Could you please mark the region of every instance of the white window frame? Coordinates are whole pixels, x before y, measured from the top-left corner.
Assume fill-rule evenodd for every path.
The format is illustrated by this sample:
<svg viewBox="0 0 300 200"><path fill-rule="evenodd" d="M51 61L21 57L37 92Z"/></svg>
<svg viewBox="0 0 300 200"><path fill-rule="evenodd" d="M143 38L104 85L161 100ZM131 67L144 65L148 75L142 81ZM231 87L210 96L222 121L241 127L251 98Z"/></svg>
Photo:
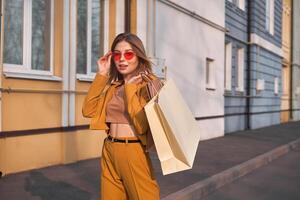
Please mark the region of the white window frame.
<svg viewBox="0 0 300 200"><path fill-rule="evenodd" d="M10 77L30 79L52 80L57 81L63 80L59 77L53 76L54 72L53 65L53 57L54 35L54 0L51 0L51 20L50 24L51 28L50 39L50 67L49 71L40 70L36 70L32 69L31 62L31 57L32 27L32 0L25 0L24 3L23 13L24 11L23 20L23 56L22 65L15 64L3 63L3 72L6 77Z"/></svg>
<svg viewBox="0 0 300 200"><path fill-rule="evenodd" d="M244 61L245 55L245 51L244 53L245 49L243 48L238 48L237 55L237 85L236 90L240 92L244 92L244 73L245 67L244 69L245 63L245 59Z"/></svg>
<svg viewBox="0 0 300 200"><path fill-rule="evenodd" d="M216 68L215 64L214 59L207 57L205 60L205 73L206 89L209 90L214 90L216 89L215 84L215 70L216 72L215 66Z"/></svg>
<svg viewBox="0 0 300 200"><path fill-rule="evenodd" d="M96 72L92 72L92 58L91 60L92 52L92 0L87 0L87 67L86 65L87 71L86 69L87 73L85 74L81 74L76 72L76 78L81 81L89 81L87 82L93 81L94 78L96 74ZM77 14L77 0L76 1L76 5L75 9ZM76 19L75 32L77 29L77 21ZM75 61L76 70L77 72L77 64ZM103 11L105 9L99 8ZM77 42L78 41L75 41L75 45ZM100 43L100 45L104 45L102 44ZM77 36L77 31L76 34ZM102 42L104 41L99 41ZM77 44L76 47L77 49ZM75 38L77 38L76 36ZM77 50L76 51L77 53Z"/></svg>
<svg viewBox="0 0 300 200"><path fill-rule="evenodd" d="M244 11L245 11L245 0L233 0L235 1L231 0L227 0L230 2L234 4L239 8Z"/></svg>
<svg viewBox="0 0 300 200"><path fill-rule="evenodd" d="M245 11L245 0L237 0L237 5L241 10Z"/></svg>
<svg viewBox="0 0 300 200"><path fill-rule="evenodd" d="M279 91L279 79L280 78L276 77L274 79L274 94L277 95L278 95Z"/></svg>
<svg viewBox="0 0 300 200"><path fill-rule="evenodd" d="M230 91L231 91L232 72L232 43L230 42L225 44L225 90Z"/></svg>
<svg viewBox="0 0 300 200"><path fill-rule="evenodd" d="M266 30L271 34L274 35L274 18L275 4L274 0L266 0L266 4L265 15L266 13L265 18L266 16L265 21L266 21L265 26Z"/></svg>

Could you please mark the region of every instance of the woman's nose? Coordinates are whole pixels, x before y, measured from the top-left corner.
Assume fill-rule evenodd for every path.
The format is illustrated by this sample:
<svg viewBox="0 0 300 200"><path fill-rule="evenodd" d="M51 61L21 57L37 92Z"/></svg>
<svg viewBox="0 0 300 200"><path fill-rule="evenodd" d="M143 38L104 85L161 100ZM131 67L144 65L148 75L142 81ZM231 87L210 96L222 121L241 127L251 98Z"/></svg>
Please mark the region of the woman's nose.
<svg viewBox="0 0 300 200"><path fill-rule="evenodd" d="M125 54L121 53L120 61L124 61L125 59L124 55Z"/></svg>

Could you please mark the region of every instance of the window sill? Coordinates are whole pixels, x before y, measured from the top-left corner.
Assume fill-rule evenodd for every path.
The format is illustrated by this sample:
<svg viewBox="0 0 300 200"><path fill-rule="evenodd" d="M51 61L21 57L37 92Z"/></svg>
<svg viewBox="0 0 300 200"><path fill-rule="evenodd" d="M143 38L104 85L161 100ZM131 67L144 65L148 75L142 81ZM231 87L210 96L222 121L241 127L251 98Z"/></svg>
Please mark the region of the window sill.
<svg viewBox="0 0 300 200"><path fill-rule="evenodd" d="M206 88L206 90L215 91L216 89L216 87L215 86L207 85Z"/></svg>
<svg viewBox="0 0 300 200"><path fill-rule="evenodd" d="M237 87L235 90L236 92L240 93L244 93L244 89L242 88Z"/></svg>
<svg viewBox="0 0 300 200"><path fill-rule="evenodd" d="M274 37L275 35L274 31L272 34L271 30L269 30L265 28L264 31L267 36Z"/></svg>
<svg viewBox="0 0 300 200"><path fill-rule="evenodd" d="M235 93L236 96L244 96L245 95L244 91L238 90L236 90Z"/></svg>
<svg viewBox="0 0 300 200"><path fill-rule="evenodd" d="M6 78L12 78L29 79L40 80L57 81L62 81L62 79L63 78L59 77L49 74L41 74L35 73L37 74L22 72L14 72L4 71L3 73Z"/></svg>
<svg viewBox="0 0 300 200"><path fill-rule="evenodd" d="M89 75L83 74L76 74L76 78L80 81L87 82L93 82L93 81L95 77L96 73L92 73L94 74L87 74Z"/></svg>
<svg viewBox="0 0 300 200"><path fill-rule="evenodd" d="M224 96L228 96L232 95L232 91L230 90L225 89L224 92Z"/></svg>

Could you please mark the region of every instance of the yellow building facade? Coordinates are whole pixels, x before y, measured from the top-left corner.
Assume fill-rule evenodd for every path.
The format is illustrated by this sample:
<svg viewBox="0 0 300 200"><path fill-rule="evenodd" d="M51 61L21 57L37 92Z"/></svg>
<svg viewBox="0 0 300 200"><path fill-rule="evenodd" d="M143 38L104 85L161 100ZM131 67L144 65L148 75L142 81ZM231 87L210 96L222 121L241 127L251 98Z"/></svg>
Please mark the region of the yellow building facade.
<svg viewBox="0 0 300 200"><path fill-rule="evenodd" d="M97 70L96 61L98 57L108 50L113 39L118 33L126 31L137 32L137 1L99 0L52 0L40 5L32 0L25 0L19 4L7 0L2 2L1 37L1 55L0 66L1 70L0 83L1 92L0 97L0 171L7 174L54 165L76 162L81 160L100 157L103 139L107 135L102 131L93 131L88 129L89 119L82 118L81 109L84 98Z"/></svg>
<svg viewBox="0 0 300 200"><path fill-rule="evenodd" d="M282 25L282 45L283 53L282 74L282 87L281 108L282 112L281 113L281 122L287 122L290 120L291 98L291 81L290 83L291 77L291 48L292 40L291 35L292 29L292 14L291 12L292 8L292 4L291 0L283 0Z"/></svg>

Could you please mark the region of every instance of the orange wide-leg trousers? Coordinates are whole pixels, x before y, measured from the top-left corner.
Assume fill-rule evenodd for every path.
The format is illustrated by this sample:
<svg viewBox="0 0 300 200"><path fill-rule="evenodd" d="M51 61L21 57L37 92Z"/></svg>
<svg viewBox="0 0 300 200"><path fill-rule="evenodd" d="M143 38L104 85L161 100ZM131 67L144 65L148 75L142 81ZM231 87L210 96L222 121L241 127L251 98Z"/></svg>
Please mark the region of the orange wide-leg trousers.
<svg viewBox="0 0 300 200"><path fill-rule="evenodd" d="M104 200L159 200L159 187L154 177L151 162L148 153L145 152L143 146L139 143L125 143L113 142L107 139L105 139L102 152L101 165L102 170L101 179L101 199ZM135 138L127 138L130 139L137 139Z"/></svg>

